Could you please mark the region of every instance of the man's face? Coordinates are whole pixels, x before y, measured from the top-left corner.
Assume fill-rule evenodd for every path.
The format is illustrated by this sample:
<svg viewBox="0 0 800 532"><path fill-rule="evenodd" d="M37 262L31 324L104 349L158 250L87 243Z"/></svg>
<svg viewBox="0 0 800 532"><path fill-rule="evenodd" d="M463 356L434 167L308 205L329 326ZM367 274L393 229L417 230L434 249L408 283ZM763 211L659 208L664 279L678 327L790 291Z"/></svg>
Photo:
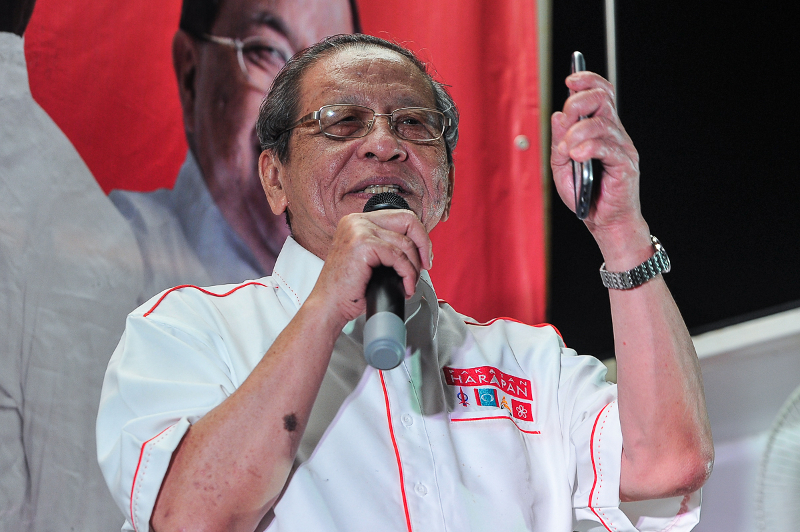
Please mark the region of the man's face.
<svg viewBox="0 0 800 532"><path fill-rule="evenodd" d="M272 217L258 178L257 163L260 150L255 128L260 103L265 93L251 84L241 71L235 50L212 43L198 43L192 116L185 116L187 129L204 176L214 199L223 208L244 209L255 222ZM287 57L329 35L352 32L352 20L348 0L224 0L211 32L212 35L242 39L256 35L266 37Z"/></svg>
<svg viewBox="0 0 800 532"><path fill-rule="evenodd" d="M413 142L400 139L391 131L386 117L377 117L370 133L363 138L338 140L321 135L316 121L296 128L291 132L288 160L285 164L278 163L275 171L281 187L269 189L270 202L277 213L288 207L291 216L293 237L302 245L322 258L326 256L339 220L347 214L361 212L367 200L379 190L369 186L394 186L429 231L446 215L450 200L453 170L448 163L444 138L429 142ZM301 82L299 116L303 116L325 105L344 103L366 106L378 113L390 113L398 108L411 107L436 108L431 87L417 68L403 56L383 48L370 46L366 48L351 47L323 58L306 72ZM262 172L268 170L265 161L274 159L264 156L262 160Z"/></svg>

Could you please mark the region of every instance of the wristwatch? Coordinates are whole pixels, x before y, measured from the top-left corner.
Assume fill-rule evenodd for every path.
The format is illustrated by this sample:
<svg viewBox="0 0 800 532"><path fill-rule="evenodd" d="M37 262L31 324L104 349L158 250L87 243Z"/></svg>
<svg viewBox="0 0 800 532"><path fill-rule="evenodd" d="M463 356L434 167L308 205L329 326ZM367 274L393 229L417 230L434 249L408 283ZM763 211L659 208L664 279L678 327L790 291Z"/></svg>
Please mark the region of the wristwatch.
<svg viewBox="0 0 800 532"><path fill-rule="evenodd" d="M671 268L669 257L658 239L651 235L650 237L655 251L654 255L635 268L622 272L610 272L605 269L605 262L600 266L600 273L603 284L606 288L622 290L631 289L636 287L646 282L660 274L669 272Z"/></svg>

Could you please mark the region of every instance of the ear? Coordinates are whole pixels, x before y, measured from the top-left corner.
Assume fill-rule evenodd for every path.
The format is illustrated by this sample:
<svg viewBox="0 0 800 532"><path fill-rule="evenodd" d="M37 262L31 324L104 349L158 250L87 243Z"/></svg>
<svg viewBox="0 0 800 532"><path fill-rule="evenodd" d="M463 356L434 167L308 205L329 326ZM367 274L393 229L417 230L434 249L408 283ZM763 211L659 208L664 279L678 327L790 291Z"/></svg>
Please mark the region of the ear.
<svg viewBox="0 0 800 532"><path fill-rule="evenodd" d="M195 40L184 31L178 30L173 38L172 47L173 66L177 78L179 93L183 114L184 126L188 134L192 134L194 126L194 109L196 90L195 86L198 62L198 46Z"/></svg>
<svg viewBox="0 0 800 532"><path fill-rule="evenodd" d="M289 202L283 182L286 178L285 169L275 153L270 150L264 150L259 157L259 174L262 186L265 192L273 213L277 215L283 214L287 209Z"/></svg>
<svg viewBox="0 0 800 532"><path fill-rule="evenodd" d="M452 204L453 194L454 190L454 186L455 166L451 164L448 173L448 181L447 202L440 222L446 221L449 217L450 212Z"/></svg>

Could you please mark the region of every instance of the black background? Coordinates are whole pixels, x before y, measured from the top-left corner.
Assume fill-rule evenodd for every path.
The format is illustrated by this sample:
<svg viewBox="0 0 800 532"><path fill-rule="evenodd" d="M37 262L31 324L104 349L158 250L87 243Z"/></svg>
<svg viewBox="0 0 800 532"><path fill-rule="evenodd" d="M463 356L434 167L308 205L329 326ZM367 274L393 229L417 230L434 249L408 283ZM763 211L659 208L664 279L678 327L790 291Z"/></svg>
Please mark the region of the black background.
<svg viewBox="0 0 800 532"><path fill-rule="evenodd" d="M640 155L642 210L652 233L662 241L673 263L673 271L665 277L692 334L800 305L800 159L798 117L800 78L798 74L798 19L790 5L780 8L773 3L648 2L625 0L617 1L618 112ZM603 259L589 232L552 191L551 198L550 275L548 320L559 328L567 344L580 352L606 358L614 353L607 293L597 272ZM561 109L568 92L562 81L568 74L571 51L580 50L586 56L587 68L606 76L604 13L603 1L553 0L553 109Z"/></svg>

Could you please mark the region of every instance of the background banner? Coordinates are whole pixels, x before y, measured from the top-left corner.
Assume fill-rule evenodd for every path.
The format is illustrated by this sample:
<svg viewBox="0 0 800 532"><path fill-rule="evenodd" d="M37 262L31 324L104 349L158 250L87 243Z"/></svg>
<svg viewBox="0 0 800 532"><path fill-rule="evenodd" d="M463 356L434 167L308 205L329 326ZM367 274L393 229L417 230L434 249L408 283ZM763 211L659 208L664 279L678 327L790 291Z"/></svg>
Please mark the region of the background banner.
<svg viewBox="0 0 800 532"><path fill-rule="evenodd" d="M408 0L360 0L358 4L364 32L396 41L414 50L430 65L435 77L448 85L461 113L460 141L456 151L456 187L451 218L432 233L436 258L432 274L439 296L453 304L455 308L480 320L506 315L533 324L545 318L545 244L541 164L536 5L534 1L494 0L463 2ZM141 1L135 3L39 0L24 39L32 94L74 144L104 191L123 189L145 191L171 186L187 151L171 57L171 40L178 26L180 1Z"/></svg>

